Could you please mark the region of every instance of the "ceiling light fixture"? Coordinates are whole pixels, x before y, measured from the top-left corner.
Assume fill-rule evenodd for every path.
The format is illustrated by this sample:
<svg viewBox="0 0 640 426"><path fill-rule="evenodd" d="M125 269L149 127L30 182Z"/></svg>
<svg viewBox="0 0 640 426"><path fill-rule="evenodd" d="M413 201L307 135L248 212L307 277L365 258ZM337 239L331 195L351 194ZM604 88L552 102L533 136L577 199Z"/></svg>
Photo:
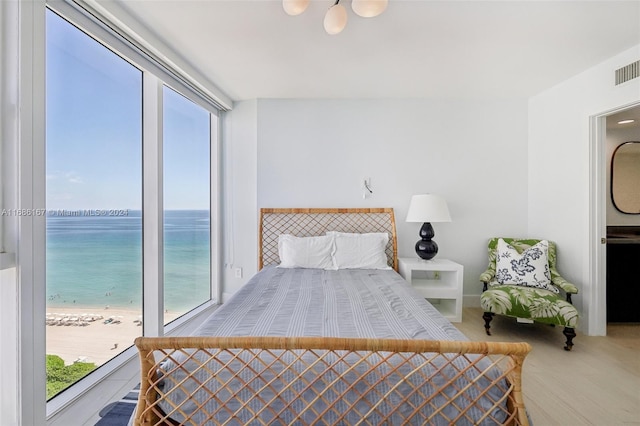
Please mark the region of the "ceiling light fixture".
<svg viewBox="0 0 640 426"><path fill-rule="evenodd" d="M295 16L299 15L305 11L309 4L309 0L283 0L283 7L285 11L288 15Z"/></svg>
<svg viewBox="0 0 640 426"><path fill-rule="evenodd" d="M348 18L346 7L340 4L340 0L336 0L334 4L328 9L323 22L325 30L328 34L333 35L340 33L345 28ZM388 0L352 0L352 10L359 16L367 18L380 15L387 8ZM283 8L288 15L295 16L299 15L305 11L311 0L283 0Z"/></svg>
<svg viewBox="0 0 640 426"><path fill-rule="evenodd" d="M628 119L624 120L618 121L618 124L627 124L632 123L636 120L632 119Z"/></svg>

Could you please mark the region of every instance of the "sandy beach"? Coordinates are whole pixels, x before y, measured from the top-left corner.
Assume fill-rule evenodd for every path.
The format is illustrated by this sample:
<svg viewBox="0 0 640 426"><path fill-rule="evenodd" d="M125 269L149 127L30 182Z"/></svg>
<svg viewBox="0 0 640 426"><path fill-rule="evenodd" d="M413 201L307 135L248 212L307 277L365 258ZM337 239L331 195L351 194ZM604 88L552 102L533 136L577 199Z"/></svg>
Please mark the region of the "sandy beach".
<svg viewBox="0 0 640 426"><path fill-rule="evenodd" d="M46 353L58 355L68 364L78 361L92 362L99 366L126 349L133 344L134 339L142 334L141 317L141 311L113 308L106 309L86 308L74 306L73 309L57 308L47 308L46 345ZM180 314L168 312L165 316L165 321L169 321L174 319ZM87 325L79 325L83 323Z"/></svg>

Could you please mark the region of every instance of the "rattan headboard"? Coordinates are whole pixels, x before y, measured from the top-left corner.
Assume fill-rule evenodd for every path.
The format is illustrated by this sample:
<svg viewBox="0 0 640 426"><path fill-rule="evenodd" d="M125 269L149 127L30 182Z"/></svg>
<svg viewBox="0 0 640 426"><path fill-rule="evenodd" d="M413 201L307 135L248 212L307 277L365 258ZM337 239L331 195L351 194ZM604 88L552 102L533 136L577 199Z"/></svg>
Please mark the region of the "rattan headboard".
<svg viewBox="0 0 640 426"><path fill-rule="evenodd" d="M297 208L263 208L260 212L259 247L259 269L272 264L280 264L278 253L278 236L282 234L289 234L301 237L325 235L326 231L334 231L356 233L386 232L390 235L386 251L389 265L397 271L398 267L397 254L397 238L393 208L357 208L333 209L311 208L307 209Z"/></svg>

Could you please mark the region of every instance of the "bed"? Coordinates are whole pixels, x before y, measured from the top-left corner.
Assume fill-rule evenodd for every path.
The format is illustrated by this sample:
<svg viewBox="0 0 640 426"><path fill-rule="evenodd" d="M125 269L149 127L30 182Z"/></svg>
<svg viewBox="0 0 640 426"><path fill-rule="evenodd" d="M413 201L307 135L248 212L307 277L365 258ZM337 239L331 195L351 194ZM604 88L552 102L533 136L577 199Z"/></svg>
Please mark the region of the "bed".
<svg viewBox="0 0 640 426"><path fill-rule="evenodd" d="M394 425L399 424L498 424L529 425L521 390L521 369L530 346L524 343L471 342L397 274L397 243L393 209L261 209L259 243L259 272L190 336L135 339L141 361L141 389L135 417L136 425L177 424L281 425L288 424ZM324 268L283 267L290 261L282 242L287 237L306 242L332 235L331 266ZM363 259L339 258L338 253L346 248L369 246L373 234L379 247L377 263L361 268L340 267Z"/></svg>

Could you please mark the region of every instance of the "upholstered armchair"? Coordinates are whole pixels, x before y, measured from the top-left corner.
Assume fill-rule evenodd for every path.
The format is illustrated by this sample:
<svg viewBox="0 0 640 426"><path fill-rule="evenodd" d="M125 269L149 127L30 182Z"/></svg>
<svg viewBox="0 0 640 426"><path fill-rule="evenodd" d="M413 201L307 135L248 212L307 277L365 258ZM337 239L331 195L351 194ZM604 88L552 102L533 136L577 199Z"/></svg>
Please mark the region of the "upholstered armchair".
<svg viewBox="0 0 640 426"><path fill-rule="evenodd" d="M546 240L502 238L492 238L488 244L489 266L480 276L480 280L483 284L483 292L481 296L481 305L484 310L483 318L485 322L486 333L490 335L490 323L494 315L497 314L554 325L564 326L563 333L566 337L565 351L572 349L578 317L578 312L571 302L571 295L579 293L577 287L561 277L556 268L556 247L554 243Z"/></svg>

